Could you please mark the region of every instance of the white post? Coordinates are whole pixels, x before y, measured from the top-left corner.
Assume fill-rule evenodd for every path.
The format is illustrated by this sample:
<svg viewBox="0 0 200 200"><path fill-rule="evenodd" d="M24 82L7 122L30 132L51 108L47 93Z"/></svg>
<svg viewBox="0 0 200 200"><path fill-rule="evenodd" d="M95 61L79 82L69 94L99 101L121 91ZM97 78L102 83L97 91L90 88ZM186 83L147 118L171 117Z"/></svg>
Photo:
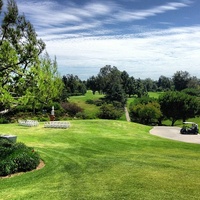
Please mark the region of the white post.
<svg viewBox="0 0 200 200"><path fill-rule="evenodd" d="M51 116L52 115L54 115L54 106L52 106Z"/></svg>

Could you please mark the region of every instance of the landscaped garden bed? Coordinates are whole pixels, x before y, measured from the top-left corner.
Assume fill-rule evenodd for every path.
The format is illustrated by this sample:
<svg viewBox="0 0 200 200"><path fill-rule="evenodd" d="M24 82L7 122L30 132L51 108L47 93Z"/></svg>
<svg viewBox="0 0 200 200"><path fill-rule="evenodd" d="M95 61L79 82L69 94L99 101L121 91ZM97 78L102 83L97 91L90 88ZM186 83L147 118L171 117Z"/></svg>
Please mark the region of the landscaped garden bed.
<svg viewBox="0 0 200 200"><path fill-rule="evenodd" d="M40 157L38 153L34 151L35 150L31 147L27 147L25 144L21 143L16 143L4 137L0 137L0 176L6 176L15 173L20 172L24 172L36 169L40 162Z"/></svg>

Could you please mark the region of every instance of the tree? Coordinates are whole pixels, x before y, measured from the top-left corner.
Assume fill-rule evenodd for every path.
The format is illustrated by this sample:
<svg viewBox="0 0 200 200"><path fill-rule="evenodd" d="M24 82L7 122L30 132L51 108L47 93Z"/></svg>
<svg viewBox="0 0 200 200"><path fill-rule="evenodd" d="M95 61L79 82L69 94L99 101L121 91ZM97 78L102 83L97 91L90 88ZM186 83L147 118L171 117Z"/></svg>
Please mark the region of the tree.
<svg viewBox="0 0 200 200"><path fill-rule="evenodd" d="M26 81L30 75L31 71L37 68L39 60L39 56L45 48L45 44L41 39L37 39L37 35L33 27L30 22L26 20L24 15L19 15L17 5L14 0L8 0L7 9L2 17L0 35L0 97L0 102L3 107L10 106L14 103L16 104L21 103L28 100L26 97L27 91L23 89L26 88ZM2 10L3 4L2 0L0 0L0 11ZM2 12L0 13L2 16Z"/></svg>
<svg viewBox="0 0 200 200"><path fill-rule="evenodd" d="M92 90L92 91L94 95L96 91L99 91L99 86L97 77L93 76L88 79L87 80L87 88L91 90Z"/></svg>
<svg viewBox="0 0 200 200"><path fill-rule="evenodd" d="M177 71L173 76L173 78L172 78L175 89L175 90L180 91L186 88L187 88L187 86L190 80L190 74L186 71L182 72L184 71Z"/></svg>
<svg viewBox="0 0 200 200"><path fill-rule="evenodd" d="M124 107L126 103L127 100L126 95L123 89L121 84L120 83L115 81L116 82L114 82L109 86L107 91L106 92L105 99L109 102L113 103L118 102L121 104L120 107Z"/></svg>
<svg viewBox="0 0 200 200"><path fill-rule="evenodd" d="M125 71L124 70L121 74L122 85L126 94L128 94L128 91L129 87L128 89L129 84L129 80L130 78L127 72Z"/></svg>
<svg viewBox="0 0 200 200"><path fill-rule="evenodd" d="M134 77L129 77L129 79L127 81L126 90L125 91L127 95L128 93L129 97L132 97L130 96L136 94L136 79L135 81Z"/></svg>
<svg viewBox="0 0 200 200"><path fill-rule="evenodd" d="M200 87L200 79L199 79L195 76L192 77L191 76L187 85L187 89L188 88L198 89L199 91Z"/></svg>
<svg viewBox="0 0 200 200"><path fill-rule="evenodd" d="M172 127L176 121L180 119L181 119L184 121L189 118L195 117L199 112L199 108L200 108L199 102L197 98L193 96L187 95L187 94L183 92L179 92L175 91L177 92L167 92L162 95L159 97L159 101L163 115L168 119L172 121L172 125L171 123Z"/></svg>
<svg viewBox="0 0 200 200"><path fill-rule="evenodd" d="M173 84L171 79L162 75L161 75L158 80L157 86L158 84L158 89L162 91L167 91L172 90L172 84Z"/></svg>
<svg viewBox="0 0 200 200"><path fill-rule="evenodd" d="M111 67L110 65L107 65L101 68L99 73L98 74L97 78L100 84L99 84L100 86L100 90L103 92L101 93L105 93L110 89L110 85L117 81L117 82L121 84L122 80L121 79L121 73L115 66Z"/></svg>
<svg viewBox="0 0 200 200"><path fill-rule="evenodd" d="M138 97L139 98L143 96L147 95L147 90L146 90L142 80L141 79L137 79L136 82L136 92L135 93Z"/></svg>
<svg viewBox="0 0 200 200"><path fill-rule="evenodd" d="M63 76L62 81L63 79L64 86L69 95L70 96L79 94L83 95L87 92L85 84L81 81L77 75L69 74L65 75L67 76Z"/></svg>
<svg viewBox="0 0 200 200"><path fill-rule="evenodd" d="M143 83L146 91L149 92L153 92L157 90L157 85L155 81L154 81L150 78L145 78L147 79L143 80Z"/></svg>
<svg viewBox="0 0 200 200"><path fill-rule="evenodd" d="M40 63L37 68L37 71L32 71L32 76L29 76L27 80L26 79L27 91L28 91L30 96L29 99L29 103L32 103L34 109L37 103L41 104L42 107L51 104L53 100L59 101L61 94L62 89L63 91L63 85L64 87L60 74L59 76L56 58L52 61L47 53L45 55L40 58Z"/></svg>
<svg viewBox="0 0 200 200"><path fill-rule="evenodd" d="M100 81L101 79L102 92L105 93L105 98L107 102L111 103L118 102L120 103L122 107L126 104L126 95L122 84L121 73L116 67L111 67L110 65L104 66L106 67L101 68L99 73L98 76Z"/></svg>

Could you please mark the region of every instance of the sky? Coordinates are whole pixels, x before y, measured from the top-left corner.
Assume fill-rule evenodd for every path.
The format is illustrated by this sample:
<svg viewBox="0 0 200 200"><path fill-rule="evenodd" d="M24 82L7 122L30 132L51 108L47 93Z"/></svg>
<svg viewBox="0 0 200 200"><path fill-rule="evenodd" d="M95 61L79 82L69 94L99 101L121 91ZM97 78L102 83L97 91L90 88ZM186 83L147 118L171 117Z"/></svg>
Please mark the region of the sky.
<svg viewBox="0 0 200 200"><path fill-rule="evenodd" d="M76 75L81 79L85 80L92 76L96 76L101 68L107 65L115 66L121 71L125 71L131 76L142 79L149 78L156 80L162 75L171 78L176 71L185 71L189 72L191 76L196 76L200 78L200 16L199 12L200 8L200 0L98 0L16 0L20 13L25 14L26 18L32 23L38 35L46 44L46 50L53 59L55 55L58 63L58 70L61 75L71 74Z"/></svg>

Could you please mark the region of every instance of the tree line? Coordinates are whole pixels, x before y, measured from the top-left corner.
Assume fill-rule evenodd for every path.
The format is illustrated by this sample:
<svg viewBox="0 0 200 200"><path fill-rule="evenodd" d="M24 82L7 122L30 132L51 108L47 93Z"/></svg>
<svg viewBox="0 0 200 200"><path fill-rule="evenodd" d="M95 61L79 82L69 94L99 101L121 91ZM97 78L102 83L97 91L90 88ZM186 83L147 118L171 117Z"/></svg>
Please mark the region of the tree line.
<svg viewBox="0 0 200 200"><path fill-rule="evenodd" d="M7 9L3 13L3 1L0 0L1 30L0 28L0 113L11 112L31 111L35 113L39 111L45 112L46 110L50 109L52 105L61 106L69 112L73 114L75 110L80 111L77 105L72 105L66 104L70 96L79 95L84 95L88 90L92 90L93 94L97 92L105 95L101 102L101 112L99 116L102 118L119 118L123 109L127 102L127 98L136 97L139 101L134 101L130 106L131 120L147 124L156 121L159 123L165 118L172 119L172 126L178 118L185 120L189 117L193 117L199 114L200 80L196 77L191 75L185 71L178 71L170 78L161 75L157 81L148 78L143 80L139 78L137 79L130 75L125 71L119 71L116 66L107 65L101 68L98 74L90 77L85 81L80 80L77 75L69 74L62 76L58 73L58 67L56 57L51 59L45 49L45 44L37 35L31 23L26 20L25 16L19 14L17 5L14 0L8 0L7 5ZM166 92L157 100L148 98L148 92Z"/></svg>
<svg viewBox="0 0 200 200"><path fill-rule="evenodd" d="M129 108L131 120L137 122L147 124L155 123L161 125L163 120L167 119L171 120L171 125L174 125L177 120L186 120L198 116L200 112L200 80L196 77L191 75L186 71L177 71L171 78L161 75L157 81L148 78L143 80L141 79L136 79L125 71L120 71L114 66L106 65L100 69L99 73L95 76L91 76L87 81L82 81L76 76L71 75L63 76L64 87L68 94L68 99L70 95L84 95L87 90L91 90L95 96L96 91L97 93L104 94L104 98L102 99L103 105L101 108L101 118L114 119L119 118L121 112L117 112L115 110L122 111L127 102L127 98L132 98L134 99ZM160 92L161 94L158 99L148 97L148 92Z"/></svg>

